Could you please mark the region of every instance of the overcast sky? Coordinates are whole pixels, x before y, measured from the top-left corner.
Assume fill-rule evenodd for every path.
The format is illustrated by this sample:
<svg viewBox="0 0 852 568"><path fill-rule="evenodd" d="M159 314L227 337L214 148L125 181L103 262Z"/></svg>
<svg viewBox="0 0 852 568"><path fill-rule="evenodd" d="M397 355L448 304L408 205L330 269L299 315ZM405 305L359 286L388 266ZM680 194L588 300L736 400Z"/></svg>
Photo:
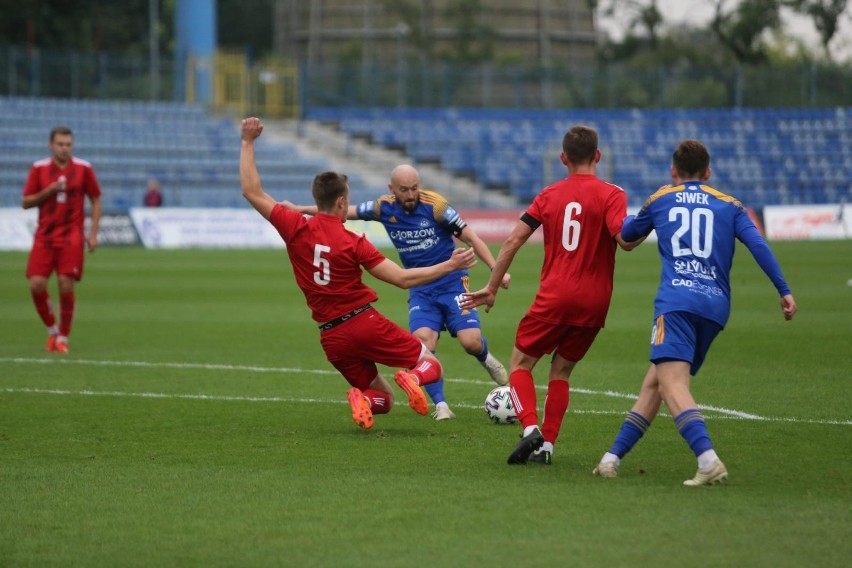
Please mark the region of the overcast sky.
<svg viewBox="0 0 852 568"><path fill-rule="evenodd" d="M657 0L658 7L663 14L665 25L669 26L688 21L703 25L713 17L715 1L710 0ZM821 54L819 36L810 18L795 15L786 9L782 11L785 28L790 35L803 40L807 45ZM830 45L835 60L842 61L852 60L852 5L841 18L841 24ZM599 23L603 29L616 38L620 37L626 29L631 13L608 19L601 19ZM738 0L726 0L726 11L734 6Z"/></svg>

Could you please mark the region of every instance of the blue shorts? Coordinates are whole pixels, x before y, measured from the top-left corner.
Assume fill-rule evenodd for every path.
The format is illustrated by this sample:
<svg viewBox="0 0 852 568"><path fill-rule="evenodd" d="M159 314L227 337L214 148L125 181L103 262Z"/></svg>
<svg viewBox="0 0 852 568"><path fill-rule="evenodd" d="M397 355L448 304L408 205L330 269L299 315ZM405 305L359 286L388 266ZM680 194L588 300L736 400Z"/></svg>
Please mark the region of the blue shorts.
<svg viewBox="0 0 852 568"><path fill-rule="evenodd" d="M676 311L662 314L656 318L651 335L651 346L650 361L655 364L673 360L684 361L691 363L690 374L695 375L702 365L711 344L723 327L718 323L692 313L681 311Z"/></svg>
<svg viewBox="0 0 852 568"><path fill-rule="evenodd" d="M472 328L480 329L481 325L477 309L460 309L459 304L462 294L466 292L463 286L459 285L457 290L445 288L440 289L412 290L409 296L409 327L412 332L423 327L440 332L446 329L454 338L460 330Z"/></svg>

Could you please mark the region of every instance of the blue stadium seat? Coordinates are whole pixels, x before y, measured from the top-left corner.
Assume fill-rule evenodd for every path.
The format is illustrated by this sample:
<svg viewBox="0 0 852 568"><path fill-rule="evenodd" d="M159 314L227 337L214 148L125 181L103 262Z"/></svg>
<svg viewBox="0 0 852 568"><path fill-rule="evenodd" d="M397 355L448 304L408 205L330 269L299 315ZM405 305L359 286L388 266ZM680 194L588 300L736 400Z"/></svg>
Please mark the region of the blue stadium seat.
<svg viewBox="0 0 852 568"><path fill-rule="evenodd" d="M696 137L706 143L712 155L713 183L755 208L771 204L832 202L847 195L852 168L852 108L757 109L591 109L551 110L495 109L354 109L320 108L309 110L306 118L336 122L349 134L369 137L378 143L406 148L416 160L439 160L443 167L454 172L473 175L487 187L507 188L522 201L528 201L544 186L565 175L564 167L552 158L559 153L562 135L570 124L583 123L598 128L605 157L600 174L626 189L632 206L640 204L649 193L668 181L671 154L679 140Z"/></svg>
<svg viewBox="0 0 852 568"><path fill-rule="evenodd" d="M59 124L70 126L75 134L75 155L92 162L104 191L103 203L106 212L125 212L129 207L141 205L148 177L155 177L163 187L166 206L247 207L239 191L237 127L232 121L209 115L202 106L168 102L134 102L11 97L0 97L0 127L5 135L0 140L0 207L20 207L21 191L30 166L35 160L48 156L47 146L50 129ZM298 201L305 201L314 175L331 167L323 160L299 156L294 147L262 140L258 143L257 158L268 190L276 196L298 191ZM353 201L366 199L372 194L358 176L349 176Z"/></svg>

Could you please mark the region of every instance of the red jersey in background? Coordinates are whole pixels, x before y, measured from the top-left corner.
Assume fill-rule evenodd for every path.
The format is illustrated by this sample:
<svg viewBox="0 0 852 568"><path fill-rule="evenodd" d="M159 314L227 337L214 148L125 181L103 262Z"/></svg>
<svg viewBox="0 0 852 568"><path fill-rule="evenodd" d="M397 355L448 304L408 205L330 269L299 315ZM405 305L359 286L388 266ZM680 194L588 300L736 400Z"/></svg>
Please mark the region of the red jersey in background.
<svg viewBox="0 0 852 568"><path fill-rule="evenodd" d="M85 197L96 198L101 195L101 190L93 169L89 162L72 156L64 167L60 168L50 157L34 162L23 190L23 195L32 195L37 193L62 176L66 178L66 190L58 192L43 202L39 207L38 227L34 238L49 246L60 247L76 240L82 245L85 219Z"/></svg>

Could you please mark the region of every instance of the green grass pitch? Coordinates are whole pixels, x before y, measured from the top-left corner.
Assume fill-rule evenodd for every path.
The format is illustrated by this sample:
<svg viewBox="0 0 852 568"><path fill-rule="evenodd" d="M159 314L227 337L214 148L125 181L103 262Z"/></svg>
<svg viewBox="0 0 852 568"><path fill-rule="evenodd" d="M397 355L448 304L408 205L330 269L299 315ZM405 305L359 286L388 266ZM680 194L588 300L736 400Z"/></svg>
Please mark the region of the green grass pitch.
<svg viewBox="0 0 852 568"><path fill-rule="evenodd" d="M783 321L774 289L742 246L733 270L733 315L692 386L715 444L731 475L728 486L687 488L680 483L694 474L695 459L664 414L623 463L619 479L599 479L590 472L612 440L645 372L659 261L652 243L618 256L615 292L607 326L573 376L571 403L551 467L505 465L521 429L488 423L481 405L492 385L483 369L445 333L438 348L447 376L446 393L458 419L439 423L413 413L403 402L366 432L353 425L345 399L346 385L324 358L315 329L282 249L245 251L101 249L87 258L85 281L81 283L69 356L44 353L45 332L31 304L24 275L26 253L0 253L0 567L63 566L569 566L847 566L852 552L850 494L852 335L852 242L772 243L801 309L794 322ZM512 289L500 292L494 311L481 317L493 353L508 364L515 328L537 289L542 249L528 245L515 260ZM381 295L377 308L404 326L407 319L406 293L368 278ZM487 270L480 263L472 273L475 288L484 284ZM544 389L546 359L536 371L537 384Z"/></svg>

